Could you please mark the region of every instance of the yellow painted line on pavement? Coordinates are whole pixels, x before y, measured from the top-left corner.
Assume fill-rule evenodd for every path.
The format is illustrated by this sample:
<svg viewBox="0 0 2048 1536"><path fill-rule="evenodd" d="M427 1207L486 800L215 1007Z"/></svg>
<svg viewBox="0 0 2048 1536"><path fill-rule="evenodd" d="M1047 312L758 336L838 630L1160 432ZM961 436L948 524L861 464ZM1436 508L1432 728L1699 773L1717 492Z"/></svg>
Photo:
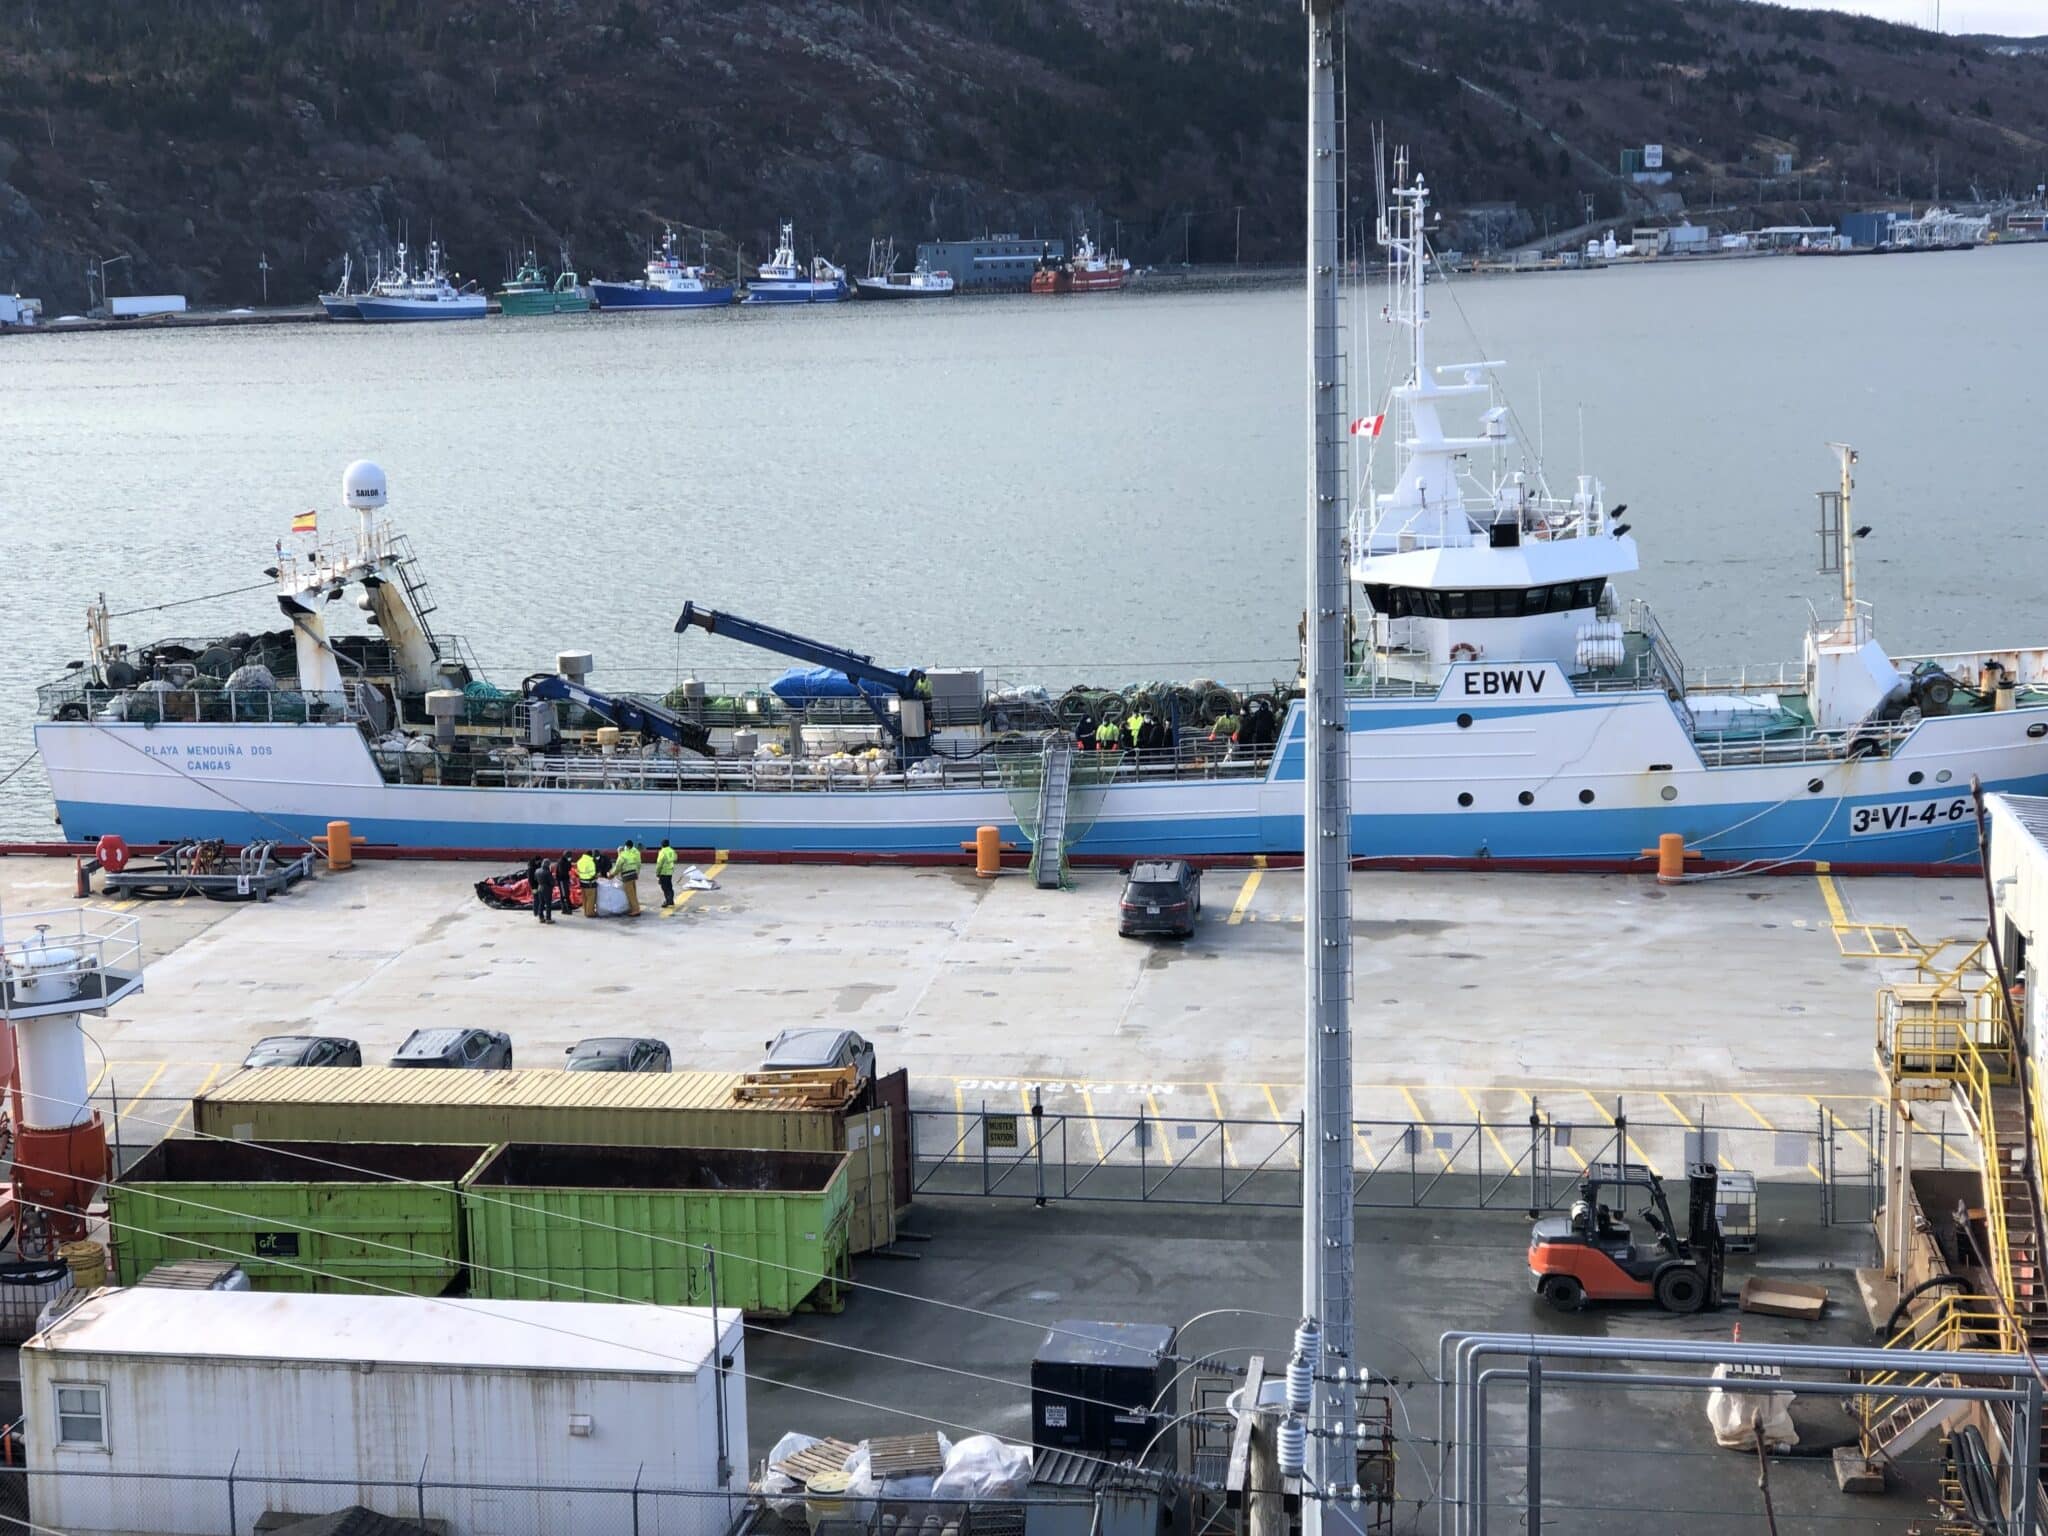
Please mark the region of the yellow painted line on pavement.
<svg viewBox="0 0 2048 1536"><path fill-rule="evenodd" d="M1755 1119L1764 1128L1775 1132L1778 1128L1758 1111L1739 1092L1728 1095ZM1818 1181L1822 1178L1818 1166L1809 1160L1807 1167L1809 1173Z"/></svg>
<svg viewBox="0 0 2048 1536"><path fill-rule="evenodd" d="M1565 1149L1583 1172L1588 1166L1586 1160L1576 1147L1567 1143ZM1515 1089L1533 1111L1535 1106L1535 1101L1533 1097L1527 1090Z"/></svg>
<svg viewBox="0 0 2048 1536"><path fill-rule="evenodd" d="M1157 1149L1166 1163L1170 1165L1174 1162L1166 1120L1154 1093L1149 1091L1144 1094L1145 1102L1153 1122L1158 1125L1157 1140Z"/></svg>
<svg viewBox="0 0 2048 1536"><path fill-rule="evenodd" d="M697 889L693 888L679 893L673 906L661 913L664 918L672 917L691 901L694 896L700 893ZM717 859L706 873L707 878L715 881L727 868L725 851L720 850L717 855Z"/></svg>
<svg viewBox="0 0 2048 1536"><path fill-rule="evenodd" d="M181 1107L173 1120L165 1130L165 1136L171 1136L177 1134L193 1106L189 1098ZM225 1063L215 1063L194 1093L194 1097L204 1094L211 1087L225 1067Z"/></svg>
<svg viewBox="0 0 2048 1536"><path fill-rule="evenodd" d="M1247 874L1231 912L1226 921L1228 925L1237 925L1242 923L1261 881L1266 864L1265 856L1256 856L1251 870Z"/></svg>
<svg viewBox="0 0 2048 1536"><path fill-rule="evenodd" d="M1516 1160L1495 1132L1490 1122L1486 1120L1483 1110L1470 1091L1460 1088L1459 1092L1484 1130L1487 1137L1503 1161L1504 1168L1514 1168Z"/></svg>
<svg viewBox="0 0 2048 1536"><path fill-rule="evenodd" d="M1874 1156L1874 1150L1869 1140L1839 1117L1831 1117L1831 1123L1835 1127L1861 1145L1867 1154ZM1808 1102L1812 1103L1817 1111L1823 1107L1820 1100L1817 1096L1807 1095Z"/></svg>
<svg viewBox="0 0 2048 1536"><path fill-rule="evenodd" d="M1661 1177L1661 1172L1637 1143L1633 1136L1624 1136L1627 1151L1652 1173ZM1580 1090L1583 1094L1607 1122L1611 1126L1616 1126L1618 1122L1614 1116L1590 1090Z"/></svg>
<svg viewBox="0 0 2048 1536"><path fill-rule="evenodd" d="M170 1064L168 1060L158 1063L155 1070L140 1089L129 1097L127 1104L116 1117L117 1122L124 1121L134 1110L137 1104L148 1096L151 1090L167 1069Z"/></svg>
<svg viewBox="0 0 2048 1536"><path fill-rule="evenodd" d="M1098 1162L1106 1160L1106 1151L1096 1114L1091 1091L1084 1086L1080 1095L1089 1124Z"/></svg>
<svg viewBox="0 0 2048 1536"><path fill-rule="evenodd" d="M1023 1120L1032 1124L1034 1131L1034 1140L1029 1150L1036 1150L1042 1135L1042 1120L1031 1115L1032 1101L1029 1086L1020 1084L1018 1090L1024 1111ZM1022 1147L1020 1134L1020 1150L1027 1150Z"/></svg>
<svg viewBox="0 0 2048 1536"><path fill-rule="evenodd" d="M1427 1117L1410 1089L1404 1085L1397 1085L1399 1091L1410 1109L1414 1125L1414 1135L1421 1136L1428 1127ZM1432 1136L1432 1145L1445 1169L1450 1168L1450 1158L1442 1149L1434 1147L1434 1141Z"/></svg>
<svg viewBox="0 0 2048 1536"><path fill-rule="evenodd" d="M1851 925L1833 875L1824 869L1817 872L1815 876L1820 893L1829 913L1831 923L1838 931Z"/></svg>
<svg viewBox="0 0 2048 1536"><path fill-rule="evenodd" d="M1237 1166L1228 1130L1225 1124L1226 1116L1215 1083L1205 1084L1219 1130L1222 1152L1227 1164L1232 1167Z"/></svg>
<svg viewBox="0 0 2048 1536"><path fill-rule="evenodd" d="M1669 1095L1661 1091L1657 1091L1656 1095L1689 1130L1700 1130L1699 1125L1683 1111ZM1724 1152L1717 1157L1722 1167L1730 1171L1734 1171L1734 1164Z"/></svg>
<svg viewBox="0 0 2048 1536"><path fill-rule="evenodd" d="M1282 1112L1270 1085L1263 1082L1260 1086L1274 1121L1279 1124L1290 1124ZM1291 1151L1296 1168L1301 1168L1301 1146L1297 1138Z"/></svg>
<svg viewBox="0 0 2048 1536"><path fill-rule="evenodd" d="M956 1121L956 1139L953 1151L953 1155L962 1161L968 1160L964 1144L966 1139L966 1118L964 1108L964 1098L961 1080L956 1078L953 1084L953 1092Z"/></svg>

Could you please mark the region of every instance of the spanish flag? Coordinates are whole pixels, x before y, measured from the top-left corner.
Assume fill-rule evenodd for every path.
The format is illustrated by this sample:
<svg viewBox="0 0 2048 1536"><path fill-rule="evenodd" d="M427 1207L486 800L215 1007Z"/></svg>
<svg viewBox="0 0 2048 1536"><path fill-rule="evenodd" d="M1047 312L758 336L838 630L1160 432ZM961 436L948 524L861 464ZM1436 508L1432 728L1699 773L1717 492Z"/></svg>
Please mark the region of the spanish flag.
<svg viewBox="0 0 2048 1536"><path fill-rule="evenodd" d="M309 534L317 532L317 520L315 511L309 511L294 516L291 526L291 533L296 534L305 533Z"/></svg>

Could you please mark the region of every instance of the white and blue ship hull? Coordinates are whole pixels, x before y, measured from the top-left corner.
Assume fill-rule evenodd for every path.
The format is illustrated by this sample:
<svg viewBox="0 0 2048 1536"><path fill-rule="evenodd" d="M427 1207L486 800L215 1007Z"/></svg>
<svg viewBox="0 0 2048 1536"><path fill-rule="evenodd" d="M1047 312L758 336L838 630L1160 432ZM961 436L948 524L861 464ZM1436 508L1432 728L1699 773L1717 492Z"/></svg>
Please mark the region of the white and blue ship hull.
<svg viewBox="0 0 2048 1536"><path fill-rule="evenodd" d="M788 280L757 279L749 283L744 302L751 305L836 303L848 299L851 291L847 281L841 278L828 281L806 279Z"/></svg>
<svg viewBox="0 0 2048 1536"><path fill-rule="evenodd" d="M731 305L734 297L734 287L725 285L694 290L672 290L649 287L643 284L594 281L589 285L594 304L599 310L716 308Z"/></svg>
<svg viewBox="0 0 2048 1536"><path fill-rule="evenodd" d="M1575 694L1556 669L1548 698L1465 702L1455 670L1437 698L1355 698L1350 706L1353 777L1352 853L1361 859L1586 868L1639 866L1663 834L1681 834L1689 851L1712 866L1962 869L1976 862L1976 830L1968 793L1973 774L1991 791L2048 794L2048 708L1925 718L1888 755L1717 765L1702 756L1674 705L1660 692ZM720 789L465 787L387 782L353 725L43 722L36 731L66 838L77 844L112 832L137 845L213 836L233 842L314 836L340 818L370 844L417 850L513 852L666 837L680 847L773 855L956 857L979 825L997 824L1008 841L1028 841L1013 794L998 784ZM1258 776L1121 779L1073 790L1074 857L1299 855L1302 845L1302 721L1294 705L1271 763Z"/></svg>

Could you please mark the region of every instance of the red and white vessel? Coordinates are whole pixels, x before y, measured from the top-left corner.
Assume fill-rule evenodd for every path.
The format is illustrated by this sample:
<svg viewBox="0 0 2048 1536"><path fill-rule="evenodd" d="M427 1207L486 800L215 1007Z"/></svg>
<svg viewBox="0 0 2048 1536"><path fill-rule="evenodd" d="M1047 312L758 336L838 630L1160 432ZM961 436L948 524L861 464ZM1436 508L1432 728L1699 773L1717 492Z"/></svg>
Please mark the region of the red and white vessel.
<svg viewBox="0 0 2048 1536"><path fill-rule="evenodd" d="M1085 230L1080 237L1074 255L1065 260L1041 266L1032 278L1031 292L1042 294L1056 294L1121 290L1127 284L1132 270L1131 262L1112 253L1106 255L1098 251Z"/></svg>

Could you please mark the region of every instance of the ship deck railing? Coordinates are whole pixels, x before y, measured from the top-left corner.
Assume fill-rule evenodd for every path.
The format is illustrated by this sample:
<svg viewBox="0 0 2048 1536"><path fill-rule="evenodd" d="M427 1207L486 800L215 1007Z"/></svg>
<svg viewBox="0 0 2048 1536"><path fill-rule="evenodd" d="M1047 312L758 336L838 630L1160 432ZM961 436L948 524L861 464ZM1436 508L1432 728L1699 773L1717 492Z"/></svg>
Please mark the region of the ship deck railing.
<svg viewBox="0 0 2048 1536"><path fill-rule="evenodd" d="M474 755L458 769L465 783L483 787L679 791L837 793L971 789L1014 790L1035 782L1042 765L1037 752L1006 754L987 753L965 759L929 758L908 768L814 758L699 759L650 754L536 754L524 757ZM1077 753L1071 782L1076 796L1113 784L1264 778L1270 765L1272 748L1230 747L1212 754L1168 749ZM450 782L450 766L421 755L380 752L374 755L387 781Z"/></svg>
<svg viewBox="0 0 2048 1536"><path fill-rule="evenodd" d="M72 689L46 684L37 697L44 718L109 723L181 723L244 724L358 722L364 718L354 691L258 690L139 688L117 690L82 686Z"/></svg>

